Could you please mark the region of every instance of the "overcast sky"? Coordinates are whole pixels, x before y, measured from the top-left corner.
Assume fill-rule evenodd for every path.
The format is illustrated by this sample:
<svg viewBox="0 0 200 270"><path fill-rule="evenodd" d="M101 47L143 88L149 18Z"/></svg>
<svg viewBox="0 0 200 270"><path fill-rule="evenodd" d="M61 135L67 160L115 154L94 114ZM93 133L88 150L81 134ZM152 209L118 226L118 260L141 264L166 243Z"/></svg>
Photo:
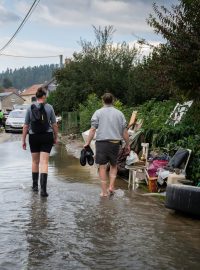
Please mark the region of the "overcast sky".
<svg viewBox="0 0 200 270"><path fill-rule="evenodd" d="M114 36L114 42L120 42L125 41L132 44L137 40L136 36L144 38L150 42L157 44L162 41L161 37L154 34L152 29L147 25L146 20L152 11L152 3L155 2L159 5L170 6L179 0L85 0L41 0L29 19L12 43L3 53L8 54L35 56L58 55L62 53L64 57L70 57L74 51L79 51L80 49L78 42L81 38L92 41L94 38L92 25L99 26L113 25L117 30ZM5 44L16 30L31 6L34 0L0 0L0 49ZM30 66L51 63L59 63L59 58L43 59L25 59L0 56L0 72L9 68L18 68L24 66Z"/></svg>

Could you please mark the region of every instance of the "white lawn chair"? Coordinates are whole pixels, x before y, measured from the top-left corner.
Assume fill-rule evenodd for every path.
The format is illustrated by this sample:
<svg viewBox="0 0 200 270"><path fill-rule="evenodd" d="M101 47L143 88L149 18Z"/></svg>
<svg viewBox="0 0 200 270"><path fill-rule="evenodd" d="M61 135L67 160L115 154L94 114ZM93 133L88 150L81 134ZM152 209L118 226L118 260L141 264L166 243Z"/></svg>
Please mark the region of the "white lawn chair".
<svg viewBox="0 0 200 270"><path fill-rule="evenodd" d="M188 149L187 148L188 154L189 152L188 157L184 165L183 169L181 169L179 174L173 173L169 173L169 175L167 179L167 185L170 184L179 184L183 181L186 180L186 170L191 156L192 150Z"/></svg>
<svg viewBox="0 0 200 270"><path fill-rule="evenodd" d="M136 164L138 163L131 165L126 165L125 168L129 170L129 178L128 183L128 187L129 189L132 184L132 186L133 191L136 187L137 173L140 172L140 173L142 172L144 173L144 177L147 184L148 186L148 178L149 178L147 170L148 166L148 162L147 161L148 157L149 143L143 143L141 144L142 148L142 156L145 159L144 164Z"/></svg>

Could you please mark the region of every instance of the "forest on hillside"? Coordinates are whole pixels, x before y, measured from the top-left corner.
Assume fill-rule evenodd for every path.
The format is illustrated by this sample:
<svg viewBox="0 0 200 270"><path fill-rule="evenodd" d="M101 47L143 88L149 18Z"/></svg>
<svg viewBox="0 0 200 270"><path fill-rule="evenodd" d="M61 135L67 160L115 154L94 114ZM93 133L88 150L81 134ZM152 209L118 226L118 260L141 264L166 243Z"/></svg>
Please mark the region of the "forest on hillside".
<svg viewBox="0 0 200 270"><path fill-rule="evenodd" d="M43 65L31 67L24 68L24 67L17 69L11 70L13 69L8 69L0 74L0 88L5 88L14 87L17 89L21 90L34 84L44 83L46 81L50 80L52 77L54 72L58 67L58 65L52 64L48 65Z"/></svg>

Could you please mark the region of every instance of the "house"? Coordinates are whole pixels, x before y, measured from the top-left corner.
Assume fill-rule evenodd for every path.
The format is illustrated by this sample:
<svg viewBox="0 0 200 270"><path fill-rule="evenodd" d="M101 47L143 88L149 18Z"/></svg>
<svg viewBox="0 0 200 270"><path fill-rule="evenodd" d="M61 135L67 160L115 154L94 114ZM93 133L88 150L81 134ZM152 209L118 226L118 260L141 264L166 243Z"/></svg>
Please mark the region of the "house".
<svg viewBox="0 0 200 270"><path fill-rule="evenodd" d="M43 84L37 84L33 85L30 87L26 89L21 93L21 97L25 100L25 104L31 104L31 103L36 101L36 93L39 87L42 87L46 89L47 91L47 97L51 92L56 90L57 84L55 78L52 78L50 81L46 82Z"/></svg>
<svg viewBox="0 0 200 270"><path fill-rule="evenodd" d="M13 87L9 87L11 88L4 88L3 91L5 93L9 93L7 92L11 93L10 92L14 93L19 94L19 90Z"/></svg>
<svg viewBox="0 0 200 270"><path fill-rule="evenodd" d="M6 92L8 93L0 93L0 108L3 112L8 111L14 110L13 109L14 107L12 106L17 105L22 105L24 103L24 99L19 95L15 93L11 92Z"/></svg>
<svg viewBox="0 0 200 270"><path fill-rule="evenodd" d="M52 92L56 90L57 86L57 83L55 78L53 78L49 81L44 83L42 86L47 89L47 96Z"/></svg>
<svg viewBox="0 0 200 270"><path fill-rule="evenodd" d="M21 93L21 97L25 100L25 104L30 104L35 101L36 101L36 93L39 87L43 86L43 84L36 84L34 85L33 85L30 87L26 89Z"/></svg>

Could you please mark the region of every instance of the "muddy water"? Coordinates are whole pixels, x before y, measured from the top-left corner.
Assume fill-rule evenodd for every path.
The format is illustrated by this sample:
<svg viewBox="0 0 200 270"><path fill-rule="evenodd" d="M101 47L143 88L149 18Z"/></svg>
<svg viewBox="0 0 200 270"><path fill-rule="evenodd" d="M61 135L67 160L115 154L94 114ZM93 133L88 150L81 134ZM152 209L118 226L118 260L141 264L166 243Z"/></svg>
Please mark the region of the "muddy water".
<svg viewBox="0 0 200 270"><path fill-rule="evenodd" d="M0 222L0 270L32 269L36 270L57 269L158 269L199 269L200 263L200 221L170 212L163 207L163 203L153 198L142 196L141 194L128 191L126 183L118 179L116 195L111 199L99 199L99 181L95 170L88 167L81 168L77 159L67 154L64 146L58 145L52 152L50 162L48 190L49 194L48 199L41 199L39 195L32 193L30 187L31 183L30 174L31 165L29 151L21 151L20 142L14 140L0 145Z"/></svg>

